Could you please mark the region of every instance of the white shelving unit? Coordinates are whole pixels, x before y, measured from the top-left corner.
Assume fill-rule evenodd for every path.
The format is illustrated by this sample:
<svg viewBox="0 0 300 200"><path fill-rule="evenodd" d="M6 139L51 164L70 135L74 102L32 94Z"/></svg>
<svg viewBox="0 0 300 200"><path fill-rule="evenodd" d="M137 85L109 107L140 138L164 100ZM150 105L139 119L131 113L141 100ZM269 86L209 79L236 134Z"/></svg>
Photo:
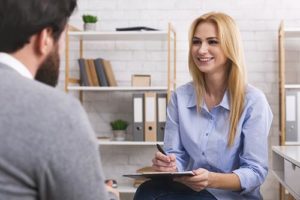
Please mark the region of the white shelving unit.
<svg viewBox="0 0 300 200"><path fill-rule="evenodd" d="M300 145L300 142L296 141L295 142L287 141L286 140L286 89L300 89L300 84L286 84L286 65L285 44L285 40L288 39L300 38L300 28L298 27L287 27L289 28L284 27L284 24L282 20L279 29L278 39L279 49L279 103L280 125L279 123L280 131L280 135L279 142L280 140L280 145L286 146L291 145ZM280 200L285 200L286 198L286 192L284 188L287 188L287 185L282 181L281 180L285 180L283 178L283 174L282 169L280 170L274 170L275 172L275 176L280 182Z"/></svg>
<svg viewBox="0 0 300 200"><path fill-rule="evenodd" d="M176 33L174 27L169 23L168 27L168 31L120 31L108 32L90 31L92 32L79 31L73 27L69 27L69 31L66 32L66 47L65 58L66 62L65 69L65 91L73 90L79 91L80 95L80 99L82 100L82 92L85 91L161 91L165 90L168 94L168 98L170 97L171 91L176 88ZM168 45L167 52L168 52L167 59L167 85L151 87L126 87L122 86L118 87L85 87L79 86L80 79L76 78L70 77L70 68L69 55L70 47L69 42L72 40L79 41L79 48L80 58L83 58L83 41L99 41L97 42L105 41L167 41ZM173 53L173 57L174 61L172 66L171 64L171 53ZM173 41L173 52L171 52L171 41ZM173 66L173 71L171 74L171 69ZM69 84L77 84L75 86ZM173 74L173 76L170 75Z"/></svg>
<svg viewBox="0 0 300 200"><path fill-rule="evenodd" d="M279 28L279 35L278 39L279 43L279 91L280 101L279 103L280 107L279 112L280 110L280 132L281 134L279 140L280 138L280 145L299 145L299 142L286 142L286 89L300 89L300 84L286 84L286 76L285 78L286 72L285 40L291 38L299 38L300 40L300 28L296 27L290 27L288 28L284 27L284 23L282 21Z"/></svg>
<svg viewBox="0 0 300 200"><path fill-rule="evenodd" d="M167 92L169 100L171 91L176 88L176 32L170 23L167 31L130 31L100 32L96 31L92 32L85 32L76 30L70 26L66 33L65 72L65 92L74 91L79 93L80 100L83 101L83 93L92 91L95 92L139 92L148 91ZM70 41L79 43L79 58L84 58L84 41L95 41L99 42L104 41L110 41L114 42L123 41L129 41L133 42L138 41L167 41L167 64L166 68L167 70L167 80L165 85L145 87L118 86L116 87L105 87L79 86L80 80L75 77L70 77ZM163 142L130 141L118 141L98 140L97 142L100 147L111 148L119 146L123 148L127 146L134 146L140 148L154 146L157 144L163 145ZM133 194L137 189L131 185L122 185L121 182L117 189L121 193Z"/></svg>

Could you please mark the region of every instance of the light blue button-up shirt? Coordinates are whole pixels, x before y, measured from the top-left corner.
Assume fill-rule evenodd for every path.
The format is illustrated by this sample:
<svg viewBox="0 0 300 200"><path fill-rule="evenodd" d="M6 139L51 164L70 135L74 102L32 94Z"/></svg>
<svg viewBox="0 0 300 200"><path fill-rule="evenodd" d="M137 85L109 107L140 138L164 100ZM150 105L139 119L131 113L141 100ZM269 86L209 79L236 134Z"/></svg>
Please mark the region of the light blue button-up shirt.
<svg viewBox="0 0 300 200"><path fill-rule="evenodd" d="M238 175L241 183L242 191L238 192L233 191L207 188L217 199L262 199L260 192L260 186L264 181L268 171L268 134L270 129L273 116L269 105L263 93L259 90L250 85L247 86L246 92L244 109L238 124L235 140L233 146L228 147L229 122L230 106L229 94L226 91L220 104L214 107L209 111L205 103L201 106L201 111L197 113L196 94L192 83L187 83L176 90L172 95L167 111L167 117L164 142L164 147L167 153L175 153L178 171L191 170L200 168L204 168L210 171L221 173L234 173Z"/></svg>

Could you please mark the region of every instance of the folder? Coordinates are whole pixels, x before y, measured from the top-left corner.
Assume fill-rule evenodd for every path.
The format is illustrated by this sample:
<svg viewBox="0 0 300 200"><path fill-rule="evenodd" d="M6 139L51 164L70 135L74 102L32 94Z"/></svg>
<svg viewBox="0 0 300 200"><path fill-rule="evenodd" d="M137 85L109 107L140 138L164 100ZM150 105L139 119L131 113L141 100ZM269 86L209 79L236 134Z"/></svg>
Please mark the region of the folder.
<svg viewBox="0 0 300 200"><path fill-rule="evenodd" d="M156 110L156 93L154 92L147 92L145 93L144 94L144 102L145 120L145 125L144 123L145 131L145 141L157 141L156 130L157 132L156 123L156 117L157 119Z"/></svg>
<svg viewBox="0 0 300 200"><path fill-rule="evenodd" d="M294 90L287 90L286 93L286 139L285 137L286 142L297 142L298 140L298 136L299 118L298 113L300 102L300 92L298 92Z"/></svg>
<svg viewBox="0 0 300 200"><path fill-rule="evenodd" d="M167 94L165 93L158 93L157 96L157 131L157 141L163 141L164 139L164 135L166 119L166 115L167 101Z"/></svg>
<svg viewBox="0 0 300 200"><path fill-rule="evenodd" d="M144 96L141 92L141 94L133 94L133 140L136 141L142 141L146 140L144 138Z"/></svg>

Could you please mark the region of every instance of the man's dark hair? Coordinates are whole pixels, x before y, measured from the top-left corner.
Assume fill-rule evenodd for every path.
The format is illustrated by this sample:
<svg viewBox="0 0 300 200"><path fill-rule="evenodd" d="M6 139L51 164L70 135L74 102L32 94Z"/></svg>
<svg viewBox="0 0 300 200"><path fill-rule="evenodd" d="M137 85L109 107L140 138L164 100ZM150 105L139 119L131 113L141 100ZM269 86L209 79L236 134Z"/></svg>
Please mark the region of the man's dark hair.
<svg viewBox="0 0 300 200"><path fill-rule="evenodd" d="M29 42L30 37L48 27L52 29L53 35L54 40L57 41L60 37L70 16L75 8L77 4L77 0L0 0L0 52L12 53L22 48L25 44Z"/></svg>

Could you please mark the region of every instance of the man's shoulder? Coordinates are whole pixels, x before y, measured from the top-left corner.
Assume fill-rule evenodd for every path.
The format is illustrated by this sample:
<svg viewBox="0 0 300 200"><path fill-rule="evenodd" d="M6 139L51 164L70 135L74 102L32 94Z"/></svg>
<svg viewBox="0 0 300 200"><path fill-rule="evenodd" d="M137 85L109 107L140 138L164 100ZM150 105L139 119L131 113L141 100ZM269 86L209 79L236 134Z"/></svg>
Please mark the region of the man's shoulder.
<svg viewBox="0 0 300 200"><path fill-rule="evenodd" d="M3 95L2 102L8 102L13 99L15 99L14 106L24 106L33 105L36 109L44 110L48 110L53 109L59 111L67 110L71 111L80 105L79 101L73 97L58 89L49 86L40 82L26 78L13 71L8 70L6 71L1 70L2 74L0 77L1 78L0 83L0 90Z"/></svg>

